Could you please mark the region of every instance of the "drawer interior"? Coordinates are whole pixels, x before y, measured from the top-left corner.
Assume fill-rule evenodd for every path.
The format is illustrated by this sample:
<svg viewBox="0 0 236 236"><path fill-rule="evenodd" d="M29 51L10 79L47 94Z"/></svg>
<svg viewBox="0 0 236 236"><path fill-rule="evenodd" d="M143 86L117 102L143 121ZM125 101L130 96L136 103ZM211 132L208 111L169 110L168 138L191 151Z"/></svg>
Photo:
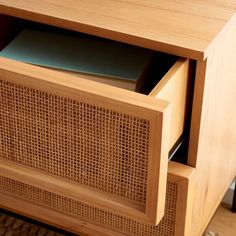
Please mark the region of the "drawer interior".
<svg viewBox="0 0 236 236"><path fill-rule="evenodd" d="M24 20L2 15L0 15L3 26L0 37L1 42L0 50L12 43L13 40L14 46L5 54L8 58L25 62L71 74L84 79L101 82L123 88L125 88L124 82L132 80L132 73L134 73L135 63L143 67L135 86L135 91L144 94L148 95L151 91L178 59L176 56L158 52L151 50L113 41L60 28L39 23ZM17 47L16 38L20 49L28 52L14 55L14 47ZM106 73L119 74L123 74L123 79L115 79L110 75L106 75ZM91 60L87 59L87 54L83 52L85 47L88 51L94 42L94 48L89 53ZM83 71L87 67L93 67L95 62L96 69L90 73ZM76 56L78 61L82 61L82 66L78 67L79 73L75 72L76 66ZM60 51L65 53L69 62L65 66L64 57ZM80 54L72 53L78 49L86 59L82 60ZM99 69L101 63L101 72L104 72L104 76L101 75ZM75 44L77 38L78 44L84 45L80 47ZM29 43L22 43L23 37ZM93 53L98 59L94 61L93 57ZM134 90L129 85L126 89ZM41 36L45 40L38 40ZM38 56L41 60L34 60ZM92 77L93 72L98 74ZM111 53L117 53L117 57ZM42 59L48 63L42 63ZM112 66L108 71L109 64ZM106 60L100 63L99 60ZM37 50L38 46L42 50ZM138 58L136 62L134 58ZM140 59L143 57L147 59ZM129 70L130 67L134 69ZM123 51L129 51L126 53ZM145 67L143 63L147 65ZM59 62L61 61L61 66Z"/></svg>
<svg viewBox="0 0 236 236"><path fill-rule="evenodd" d="M163 54L162 60L150 70L150 76L155 77L155 81L144 94L134 92L83 79L72 75L15 61L0 57L1 118L0 129L0 157L2 172L18 178L24 178L36 187L52 188L56 191L67 193L72 197L96 205L101 208L120 213L142 221L157 224L163 216L164 212L168 153L176 143L184 132L187 109L187 98L190 66L189 60ZM16 27L12 30L4 30L1 39L3 45L13 37L21 27L33 23L7 17L6 25L10 27L16 22ZM39 181L44 177L44 181Z"/></svg>
<svg viewBox="0 0 236 236"><path fill-rule="evenodd" d="M189 93L189 81L186 81L186 76L182 76L181 72L186 74L186 70L189 70L189 61L184 64L184 60L175 56L158 52L152 52L152 58L145 73L146 78L143 83L138 92L144 94L171 102L173 107L172 110L171 133L169 148L170 150L169 156L171 156L175 149L182 141L185 127L188 106L187 102L191 96ZM82 36L86 38L98 38L93 36L84 34L48 25L29 21L26 20L0 14L1 23L0 46L0 50L4 49L22 30L26 28L31 29L59 34L63 34L71 36ZM66 73L74 75L80 79L87 79L86 76L81 75L81 73L77 74L74 72L61 70L62 73ZM54 70L59 71L55 67ZM180 72L176 73L178 69ZM102 40L99 37L98 40Z"/></svg>

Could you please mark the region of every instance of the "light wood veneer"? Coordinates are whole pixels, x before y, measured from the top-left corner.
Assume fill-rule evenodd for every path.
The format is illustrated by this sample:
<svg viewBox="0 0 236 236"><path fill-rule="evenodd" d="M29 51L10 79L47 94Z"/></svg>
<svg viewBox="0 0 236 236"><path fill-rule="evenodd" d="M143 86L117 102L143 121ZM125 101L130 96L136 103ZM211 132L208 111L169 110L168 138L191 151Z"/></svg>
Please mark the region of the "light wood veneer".
<svg viewBox="0 0 236 236"><path fill-rule="evenodd" d="M236 174L236 160L235 156L236 148L236 114L235 110L236 92L236 68L235 64L236 46L236 35L235 31L236 23L236 2L219 0L168 1L160 0L155 1L133 0L122 1L108 0L99 1L95 0L83 1L48 0L12 1L0 0L0 13L25 19L70 29L180 56L185 58L178 61L148 96L126 91L89 81L75 82L73 76L66 77L60 73L0 58L1 79L28 87L83 101L89 101L96 105L101 105L108 109L121 112L125 110L131 115L149 119L151 126L150 156L148 164L148 200L144 207L145 211L134 216L139 206L131 204L127 199L118 213L124 217L122 224L115 212L119 208L114 208L114 204L108 204L107 208L101 203L102 197L97 201L99 195L94 195L94 199L88 203L113 212L102 223L95 219L95 223L79 219L64 212L62 213L45 205L36 204L1 189L1 206L35 218L40 213L39 219L74 232L82 232L92 235L156 235L163 233L178 236L200 236L209 222L223 196ZM169 161L168 168L166 158L171 147L183 131L185 123L185 107L189 100L191 104L191 123L186 166ZM22 171L18 170L16 164L1 160L0 167L5 176L15 181L25 181L32 187L51 189L62 196L63 191L59 190L59 185L68 190L72 183L65 183L59 179L47 184L47 176L41 184L38 178L29 179ZM189 82L194 83L193 102L186 96ZM189 63L196 64L196 72L191 77ZM67 193L67 197L75 197L77 189ZM88 202L82 194L78 194L78 200ZM151 226L147 224L147 220L155 224ZM131 207L133 211L127 211L127 206ZM116 222L116 227L111 223L112 219ZM168 196L165 193L166 183ZM34 205L36 210L30 211ZM170 212L163 213L167 208ZM169 217L168 224L165 216ZM171 207L167 204L174 203Z"/></svg>

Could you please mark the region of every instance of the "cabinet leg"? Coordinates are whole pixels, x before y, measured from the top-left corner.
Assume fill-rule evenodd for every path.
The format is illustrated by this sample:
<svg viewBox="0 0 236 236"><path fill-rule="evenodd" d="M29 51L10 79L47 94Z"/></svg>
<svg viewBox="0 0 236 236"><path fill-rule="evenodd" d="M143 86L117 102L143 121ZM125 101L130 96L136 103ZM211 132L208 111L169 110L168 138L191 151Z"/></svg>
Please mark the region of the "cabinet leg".
<svg viewBox="0 0 236 236"><path fill-rule="evenodd" d="M231 208L232 212L236 213L236 179L235 181L234 194L233 198L232 209Z"/></svg>

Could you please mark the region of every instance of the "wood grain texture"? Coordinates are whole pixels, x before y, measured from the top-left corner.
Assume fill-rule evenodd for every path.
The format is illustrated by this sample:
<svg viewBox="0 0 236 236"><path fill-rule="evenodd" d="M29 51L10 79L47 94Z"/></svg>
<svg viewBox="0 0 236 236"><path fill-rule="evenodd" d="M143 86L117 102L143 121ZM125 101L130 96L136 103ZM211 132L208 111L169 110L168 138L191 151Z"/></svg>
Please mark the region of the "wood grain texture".
<svg viewBox="0 0 236 236"><path fill-rule="evenodd" d="M90 1L60 0L56 2L51 0L38 1L34 0L24 1L12 1L0 0L0 12L28 19L125 42L198 60L195 85L189 148L188 164L196 168L196 177L193 181L195 193L192 199L191 192L183 190L190 197L179 197L178 207L182 206L184 217L184 226L177 229L176 234L200 235L208 223L230 183L236 174L235 148L236 144L236 125L235 121L236 113L235 107L236 75L235 63L236 47L235 18L236 2L219 0L167 1L162 0L153 1L135 0L119 1ZM168 103L163 101L144 96L91 82L74 83L74 78L70 77L66 78L59 73L38 69L32 66L26 66L22 64L0 59L1 74L6 80L34 88L44 89L49 92L56 92L62 96L87 99L97 105L102 104L108 108L121 111L126 109L131 114L147 118L151 114L167 111ZM165 183L165 176L161 175L160 181L163 190ZM149 182L151 187L155 186L155 182L149 174ZM157 164L153 157L154 168L162 166L161 162ZM153 118L153 128L160 128ZM11 208L10 201L4 198L4 202ZM160 137L166 139L168 135L164 132ZM188 217L191 212L192 203L193 207L192 218ZM160 153L166 153L166 146ZM41 212L46 220L49 217ZM158 193L154 192L151 200ZM162 168L163 173L166 174L166 169ZM36 78L37 83L31 83ZM181 173L186 171L181 168ZM152 217L153 213L147 213ZM164 123L163 127L168 127Z"/></svg>
<svg viewBox="0 0 236 236"><path fill-rule="evenodd" d="M140 0L137 1L133 0L123 1L107 0L97 1L99 0L80 1L72 0L68 1L62 0L57 1L51 0L44 0L40 2L36 0L22 1L14 0L10 1L4 0L0 0L0 12L15 16L71 29L121 41L145 47L178 55L201 60L206 57L206 52L208 48L216 38L233 15L232 9L208 4L208 1L201 2L195 1L174 1L154 0L150 1Z"/></svg>
<svg viewBox="0 0 236 236"><path fill-rule="evenodd" d="M206 4L206 6L211 7L213 6L223 8L221 9L225 9L236 10L236 1L234 0L206 0L208 1L200 0L193 0L196 2L200 4Z"/></svg>
<svg viewBox="0 0 236 236"><path fill-rule="evenodd" d="M188 83L191 78L189 78L190 61L186 59L179 59L175 64L168 72L151 92L150 95L159 99L167 101L171 103L171 125L169 137L169 149L171 149L174 145L178 139L183 133L185 125L185 121L187 110L187 104L188 96L187 98L188 88Z"/></svg>
<svg viewBox="0 0 236 236"><path fill-rule="evenodd" d="M193 224L192 235L200 235L208 223L236 174L236 160L235 156L236 138L236 112L235 108L236 90L236 69L235 65L236 45L236 32L235 30L236 20L233 26L227 31L219 44L215 45L214 49L205 62L198 62L197 69L192 120L189 149L189 164L196 167L196 189L197 193L194 198Z"/></svg>

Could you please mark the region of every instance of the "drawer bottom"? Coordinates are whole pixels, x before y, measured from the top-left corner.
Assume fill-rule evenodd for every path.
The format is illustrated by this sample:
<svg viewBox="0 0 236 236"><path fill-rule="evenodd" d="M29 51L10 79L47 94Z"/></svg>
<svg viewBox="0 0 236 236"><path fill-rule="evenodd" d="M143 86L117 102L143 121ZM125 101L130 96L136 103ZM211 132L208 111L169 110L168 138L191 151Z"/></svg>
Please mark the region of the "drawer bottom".
<svg viewBox="0 0 236 236"><path fill-rule="evenodd" d="M148 236L169 235L167 236L177 235L176 233L181 231L177 228L176 219L186 219L186 207L182 206L187 204L187 197L182 195L188 193L188 191L182 191L183 184L187 187L186 182L176 178L176 182L173 177L168 179L167 186L167 190L165 212L165 216L157 226L139 222L126 217L121 216L75 200L29 185L19 181L2 176L0 176L0 206L29 216L76 233L83 232L89 233L89 235L111 235L125 235ZM181 210L179 201L186 199L185 204L181 203ZM76 226L71 224L72 222L76 222ZM180 198L180 191L182 192Z"/></svg>

